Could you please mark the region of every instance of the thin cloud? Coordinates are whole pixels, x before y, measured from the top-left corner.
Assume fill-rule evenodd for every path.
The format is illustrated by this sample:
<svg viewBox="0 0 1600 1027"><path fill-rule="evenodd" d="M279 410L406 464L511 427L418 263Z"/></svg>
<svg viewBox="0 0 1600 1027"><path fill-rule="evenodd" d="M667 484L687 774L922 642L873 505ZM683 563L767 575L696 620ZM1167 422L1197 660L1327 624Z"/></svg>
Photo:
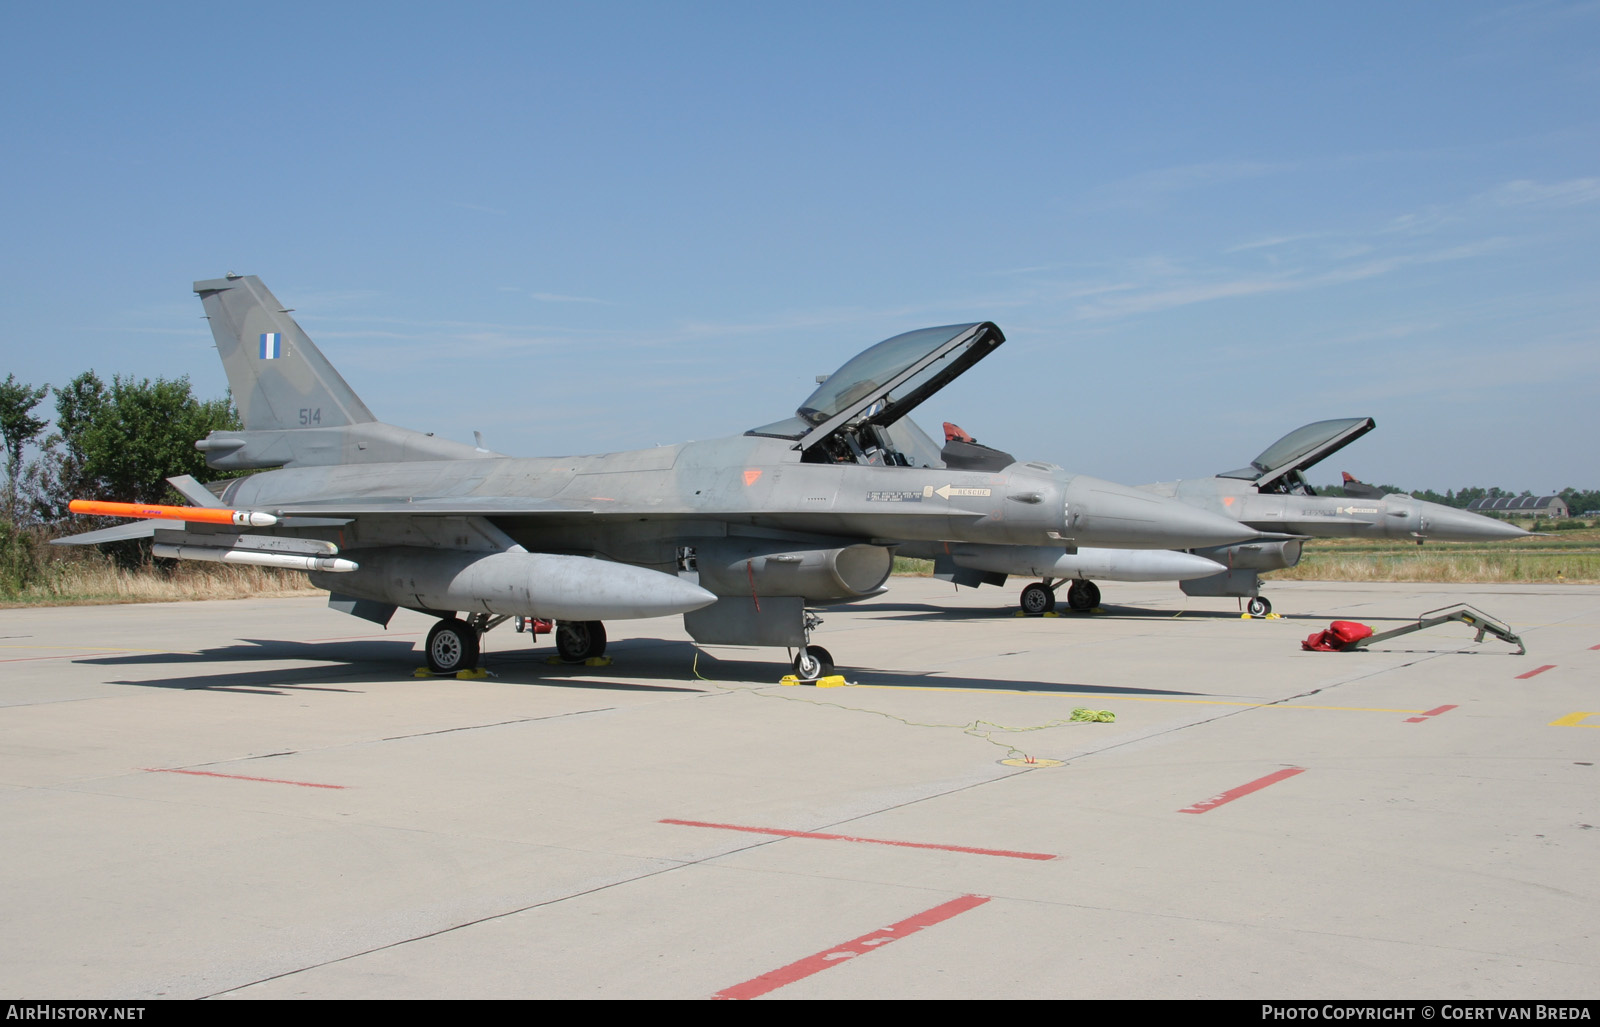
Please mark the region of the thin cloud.
<svg viewBox="0 0 1600 1027"><path fill-rule="evenodd" d="M1121 207L1144 206L1167 201L1173 195L1274 175L1293 168L1294 164L1247 161L1218 162L1185 165L1147 171L1092 189L1088 194L1091 207Z"/></svg>
<svg viewBox="0 0 1600 1027"><path fill-rule="evenodd" d="M1144 287L1123 286L1123 293L1079 306L1072 312L1077 319L1090 320L1133 316L1213 301L1334 286L1384 276L1411 266L1474 258L1505 247L1510 241L1496 238L1418 253L1396 255L1323 269L1300 268L1268 275L1206 270L1197 270L1174 276L1168 274ZM1173 276L1188 280L1172 282Z"/></svg>
<svg viewBox="0 0 1600 1027"><path fill-rule="evenodd" d="M1483 195L1489 202L1502 206L1566 207L1600 201L1600 177L1587 177L1552 183L1541 183L1528 180L1518 180L1507 183Z"/></svg>
<svg viewBox="0 0 1600 1027"><path fill-rule="evenodd" d="M544 302L592 304L609 305L609 301L591 297L574 296L541 292L532 292L528 294L532 299Z"/></svg>

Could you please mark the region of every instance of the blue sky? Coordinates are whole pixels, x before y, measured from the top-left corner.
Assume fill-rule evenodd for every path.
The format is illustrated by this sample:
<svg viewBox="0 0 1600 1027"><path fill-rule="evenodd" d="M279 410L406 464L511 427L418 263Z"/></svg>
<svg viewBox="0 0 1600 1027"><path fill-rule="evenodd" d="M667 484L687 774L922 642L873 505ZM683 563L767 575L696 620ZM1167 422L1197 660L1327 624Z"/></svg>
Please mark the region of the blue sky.
<svg viewBox="0 0 1600 1027"><path fill-rule="evenodd" d="M1239 467L1282 433L1312 419L1373 415L1380 428L1313 473L1442 490L1476 484L1537 491L1600 485L1600 3L660 4L11 5L1 34L0 295L6 314L3 373L59 385L80 371L191 378L202 397L226 388L190 283L231 271L261 275L381 419L526 456L605 451L726 435L788 415L822 374L874 340L926 325L993 319L1009 342L916 414L928 429L947 419L1020 456L1135 484Z"/></svg>

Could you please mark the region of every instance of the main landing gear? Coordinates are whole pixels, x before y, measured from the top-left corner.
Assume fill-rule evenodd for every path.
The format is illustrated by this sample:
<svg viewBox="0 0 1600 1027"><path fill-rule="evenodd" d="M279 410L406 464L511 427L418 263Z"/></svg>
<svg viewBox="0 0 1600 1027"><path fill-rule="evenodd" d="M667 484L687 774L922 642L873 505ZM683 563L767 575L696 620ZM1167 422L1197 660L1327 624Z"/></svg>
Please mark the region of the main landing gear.
<svg viewBox="0 0 1600 1027"><path fill-rule="evenodd" d="M464 619L453 617L440 619L428 633L425 647L430 670L441 676L475 668L479 662L482 635L512 617L474 614ZM606 648L606 634L602 621L558 622L553 625L558 656L565 662L578 663L603 655ZM516 630L529 631L536 641L540 630L551 632L551 622L517 616Z"/></svg>
<svg viewBox="0 0 1600 1027"><path fill-rule="evenodd" d="M425 642L429 668L436 674L451 674L476 667L480 652L480 631L467 622L456 618L440 620L430 631Z"/></svg>
<svg viewBox="0 0 1600 1027"><path fill-rule="evenodd" d="M603 623L598 621L584 622L561 622L556 625L555 638L558 656L565 662L577 664L604 654L607 641Z"/></svg>
<svg viewBox="0 0 1600 1027"><path fill-rule="evenodd" d="M1263 617L1270 613L1272 608L1270 601L1263 597L1257 596L1250 599L1245 608L1248 613L1254 617Z"/></svg>
<svg viewBox="0 0 1600 1027"><path fill-rule="evenodd" d="M1048 582L1031 583L1022 590L1020 601L1020 606L1023 613L1036 616L1053 611L1057 602L1054 590Z"/></svg>
<svg viewBox="0 0 1600 1027"><path fill-rule="evenodd" d="M1056 588L1060 583L1048 579L1030 584L1022 591L1019 605L1023 613L1036 616L1054 611L1056 604ZM1075 612L1087 612L1093 610L1100 602L1100 591L1094 582L1086 580L1074 580L1068 588L1067 601L1069 608Z"/></svg>

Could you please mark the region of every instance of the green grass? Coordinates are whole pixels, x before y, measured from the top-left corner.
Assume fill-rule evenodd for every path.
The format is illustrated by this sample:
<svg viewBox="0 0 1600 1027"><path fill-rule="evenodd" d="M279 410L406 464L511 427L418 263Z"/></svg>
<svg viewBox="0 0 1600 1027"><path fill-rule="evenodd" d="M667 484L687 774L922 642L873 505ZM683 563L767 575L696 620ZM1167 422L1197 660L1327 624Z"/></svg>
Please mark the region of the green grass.
<svg viewBox="0 0 1600 1027"><path fill-rule="evenodd" d="M1426 543L1388 542L1366 539L1336 539L1307 542L1299 565L1288 570L1273 572L1270 577L1281 580L1413 581L1452 582L1600 582L1600 530L1589 528L1492 543Z"/></svg>

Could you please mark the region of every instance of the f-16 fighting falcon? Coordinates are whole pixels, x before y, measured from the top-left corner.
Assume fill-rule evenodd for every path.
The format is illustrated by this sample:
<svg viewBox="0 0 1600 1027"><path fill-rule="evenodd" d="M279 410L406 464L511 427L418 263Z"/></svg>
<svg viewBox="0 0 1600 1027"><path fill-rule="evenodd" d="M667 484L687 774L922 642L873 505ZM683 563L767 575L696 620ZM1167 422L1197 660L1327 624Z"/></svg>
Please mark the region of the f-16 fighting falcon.
<svg viewBox="0 0 1600 1027"><path fill-rule="evenodd" d="M1259 617L1271 612L1271 602L1260 594L1260 572L1293 567L1300 560L1303 539L1282 536L1374 538L1480 542L1523 537L1529 532L1501 521L1397 493L1385 494L1346 475L1346 497L1318 496L1302 473L1376 427L1371 417L1320 421L1300 427L1276 441L1246 467L1212 477L1143 486L1145 491L1230 517L1278 538L1264 538L1168 554L1081 549L1050 564L1032 548L962 545L918 546L904 555L933 555L937 573L960 585L1003 584L1008 573L1041 578L1023 590L1020 605L1024 612L1041 613L1055 609L1055 588L1069 579L1068 605L1077 612L1091 611L1100 602L1100 590L1093 580L1180 580L1183 591L1190 596L1230 596L1248 599L1247 611ZM946 424L946 466L973 466L1009 462L1009 455L977 444L962 429Z"/></svg>
<svg viewBox="0 0 1600 1027"><path fill-rule="evenodd" d="M425 641L428 664L442 674L476 666L482 633L514 617L554 620L557 651L569 661L597 657L605 648L604 620L683 614L689 634L700 643L789 647L797 678L811 681L832 672L832 656L810 640L818 608L880 594L892 568L894 546L904 540L1038 547L1063 552L1080 545L1160 551L1221 546L1259 537L1258 531L1222 514L1044 464L1015 462L971 470L916 465L898 449L890 432L912 409L1000 345L1005 336L990 322L926 328L890 338L861 352L821 384L791 417L724 439L592 456L518 459L379 422L257 277L233 275L196 283L244 429L214 432L196 443L212 468L261 472L204 486L188 476L172 482L193 506L159 507L77 501L74 511L143 518L60 541L81 544L152 536L156 556L285 567L307 571L336 609L385 625L400 606L439 618Z"/></svg>

